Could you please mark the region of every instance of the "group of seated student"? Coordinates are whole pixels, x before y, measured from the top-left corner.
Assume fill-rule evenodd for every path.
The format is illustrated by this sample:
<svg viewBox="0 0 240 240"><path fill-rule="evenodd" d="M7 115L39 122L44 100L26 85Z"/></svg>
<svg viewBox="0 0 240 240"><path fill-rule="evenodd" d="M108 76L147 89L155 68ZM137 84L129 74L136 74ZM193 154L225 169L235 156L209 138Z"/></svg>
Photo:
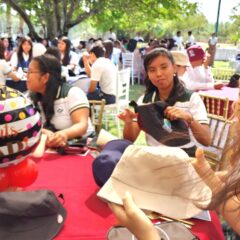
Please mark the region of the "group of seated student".
<svg viewBox="0 0 240 240"><path fill-rule="evenodd" d="M63 51L53 53L50 49L43 55L32 58L31 52L32 46L28 38L23 38L19 48L21 53L19 59L29 62L27 74L27 87L29 91L29 96L41 113L44 125L42 133L47 135L46 147L61 147L66 145L68 140L75 138L83 138L94 135L94 130L89 117L89 99L105 99L108 105L115 102L115 92L117 69L110 59L105 58L105 48L101 42L95 42L91 47L88 54L84 52L82 59L86 73L90 79L89 92L87 96L80 88L69 85L62 77L61 63L65 61L64 56L68 58L66 65L73 65L70 60L71 54L67 52L68 42L62 39L58 46ZM196 150L195 144L196 140L203 145L210 145L211 138L206 109L198 93L188 90L180 80L173 55L165 48L156 48L149 51L144 58L144 67L146 74L145 82L146 88L144 95L138 99L138 104L152 103L160 101L164 102L168 105L164 112L164 119L171 121L181 119L187 124L191 141L186 145L178 145L193 158ZM212 190L213 194L212 202L207 208L217 210L235 231L240 234L240 223L238 219L240 214L239 187L240 179L239 175L240 163L239 158L240 154L239 135L240 123L236 121L232 139L228 148L231 152L229 170L224 172L213 172L204 158L202 151L197 150L195 159L192 163L198 173L206 182ZM128 192L122 206L110 204L110 208L122 224L128 228L139 239L146 239L153 240L160 238L151 222L135 204ZM136 120L137 114L128 108L118 115L124 123L123 137L134 142L140 132L141 128ZM150 135L146 133L147 144L155 146L161 144ZM238 114L240 107L239 101L235 106ZM16 67L21 65L14 63ZM24 68L25 64L20 66Z"/></svg>
<svg viewBox="0 0 240 240"><path fill-rule="evenodd" d="M176 64L177 72L179 79L184 83L186 88L193 91L206 90L217 89L221 89L224 85L221 83L216 83L213 76L211 69L208 63L209 56L203 50L201 46L193 45L186 50L180 51L174 51L176 50L171 51L173 55Z"/></svg>
<svg viewBox="0 0 240 240"><path fill-rule="evenodd" d="M20 81L22 77L18 75L14 72L20 69L24 72L26 73L28 69L28 67L32 57L32 49L33 45L31 39L28 37L23 37L17 49L17 51L10 54L8 48L6 51L6 40L8 39L1 40L0 41L0 53L1 57L0 66L0 81L2 84L6 84L6 77L10 78L14 81Z"/></svg>

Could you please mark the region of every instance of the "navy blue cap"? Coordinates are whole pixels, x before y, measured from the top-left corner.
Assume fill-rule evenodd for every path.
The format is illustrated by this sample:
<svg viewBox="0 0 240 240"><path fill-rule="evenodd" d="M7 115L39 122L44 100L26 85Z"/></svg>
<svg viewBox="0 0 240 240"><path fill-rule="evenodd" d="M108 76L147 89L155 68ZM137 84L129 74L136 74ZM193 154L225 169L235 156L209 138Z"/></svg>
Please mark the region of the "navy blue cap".
<svg viewBox="0 0 240 240"><path fill-rule="evenodd" d="M105 145L103 149L100 153L95 159L92 164L92 168L94 179L97 185L99 186L103 186L107 180L108 180L121 157L123 153L128 146L133 144L131 141L123 139L116 139L118 140L113 140L109 142Z"/></svg>

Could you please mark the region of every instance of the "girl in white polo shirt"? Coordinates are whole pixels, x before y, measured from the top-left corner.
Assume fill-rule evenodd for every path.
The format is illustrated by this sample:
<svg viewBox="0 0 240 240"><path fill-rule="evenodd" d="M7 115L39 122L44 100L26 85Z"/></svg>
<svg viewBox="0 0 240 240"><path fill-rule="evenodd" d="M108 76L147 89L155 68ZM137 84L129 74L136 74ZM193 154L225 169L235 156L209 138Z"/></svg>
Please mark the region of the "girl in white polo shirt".
<svg viewBox="0 0 240 240"><path fill-rule="evenodd" d="M30 95L34 103L39 106L43 118L44 126L43 132L47 135L47 147L60 147L65 145L69 139L85 137L91 135L94 131L89 116L89 104L86 96L80 88L70 86L61 79L61 65L58 59L51 55L46 54L34 58L29 65L29 70L27 76L27 87L32 92Z"/></svg>

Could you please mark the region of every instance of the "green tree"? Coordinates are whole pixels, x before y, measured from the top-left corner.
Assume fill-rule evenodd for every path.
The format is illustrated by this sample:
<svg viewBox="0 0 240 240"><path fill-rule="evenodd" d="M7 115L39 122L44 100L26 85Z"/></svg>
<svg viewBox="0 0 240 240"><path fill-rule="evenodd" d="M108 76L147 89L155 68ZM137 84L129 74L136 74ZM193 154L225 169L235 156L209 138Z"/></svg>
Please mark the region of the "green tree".
<svg viewBox="0 0 240 240"><path fill-rule="evenodd" d="M87 19L94 17L93 24L103 31L109 29L109 26L119 29L124 29L129 33L140 30L142 31L151 30L157 19L165 19L174 18L179 14L191 14L196 8L196 4L188 3L188 0L133 0L71 0L27 0L1 0L0 2L4 3L12 7L23 18L29 29L29 32L32 37L37 38L36 26L40 26L43 29L46 37L52 38L56 36L64 34L67 35L70 29L78 24L83 22Z"/></svg>
<svg viewBox="0 0 240 240"><path fill-rule="evenodd" d="M240 39L240 27L239 29L240 23L240 3L234 7L232 16L231 17L231 21L232 19L233 23L230 28L230 33L229 33L231 41L232 41L236 46Z"/></svg>

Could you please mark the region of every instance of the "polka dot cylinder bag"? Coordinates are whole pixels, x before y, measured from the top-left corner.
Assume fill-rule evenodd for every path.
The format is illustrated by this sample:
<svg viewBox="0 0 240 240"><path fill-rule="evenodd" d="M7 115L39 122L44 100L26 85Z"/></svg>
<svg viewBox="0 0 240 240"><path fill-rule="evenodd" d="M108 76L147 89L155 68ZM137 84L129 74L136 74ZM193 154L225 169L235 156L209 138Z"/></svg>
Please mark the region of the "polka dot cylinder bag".
<svg viewBox="0 0 240 240"><path fill-rule="evenodd" d="M41 129L42 125L39 112L35 108L30 100L24 95L20 92L16 90L0 85L0 149L0 168L6 167L13 164L15 165L19 163L25 159L35 148L37 146L40 139Z"/></svg>

